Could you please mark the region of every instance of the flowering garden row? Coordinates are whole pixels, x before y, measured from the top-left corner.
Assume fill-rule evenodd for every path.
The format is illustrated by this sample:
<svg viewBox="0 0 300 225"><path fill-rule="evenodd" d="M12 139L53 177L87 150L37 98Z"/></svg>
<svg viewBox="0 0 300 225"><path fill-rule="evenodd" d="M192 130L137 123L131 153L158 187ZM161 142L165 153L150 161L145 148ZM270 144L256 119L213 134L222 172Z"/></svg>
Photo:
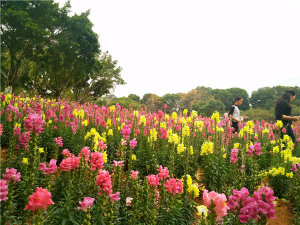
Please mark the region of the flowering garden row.
<svg viewBox="0 0 300 225"><path fill-rule="evenodd" d="M1 122L0 127L1 145L6 151L2 151L1 169L2 179L0 183L1 221L11 223L58 224L214 224L222 222L226 224L265 224L268 218L275 218L275 199L284 197L289 199L295 207L295 212L299 214L300 196L300 147L296 148L287 135L281 134L281 120L274 124L268 124L263 121L249 121L241 125L239 133L233 133L226 114L222 117L216 112L209 118L203 118L194 111L190 113L185 109L182 115L173 114L169 115L162 111L152 112L142 109L140 111L123 108L118 104L109 107L92 104L81 105L72 101L44 99L40 97L28 98L1 94ZM295 125L294 130L298 141L300 128ZM195 199L202 198L204 205L197 205ZM262 185L266 181L267 186Z"/></svg>

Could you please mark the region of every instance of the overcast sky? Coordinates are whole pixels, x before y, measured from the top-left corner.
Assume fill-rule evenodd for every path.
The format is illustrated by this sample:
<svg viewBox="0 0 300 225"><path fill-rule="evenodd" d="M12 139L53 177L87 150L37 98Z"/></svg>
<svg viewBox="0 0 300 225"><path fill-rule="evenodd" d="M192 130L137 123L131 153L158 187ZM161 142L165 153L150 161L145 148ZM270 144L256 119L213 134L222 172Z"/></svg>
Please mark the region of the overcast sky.
<svg viewBox="0 0 300 225"><path fill-rule="evenodd" d="M71 11L78 14L89 9L91 10L90 19L94 25L93 29L99 36L100 47L102 51L108 51L123 69L121 75L127 84L118 86L113 94L118 97L127 96L132 93L142 97L146 93L154 93L160 96L169 93L185 93L199 86L224 89L234 87L244 88L250 96L253 91L261 87L270 87L279 85L288 86L300 86L300 0L250 0L117 0L71 0ZM56 0L62 7L66 0Z"/></svg>

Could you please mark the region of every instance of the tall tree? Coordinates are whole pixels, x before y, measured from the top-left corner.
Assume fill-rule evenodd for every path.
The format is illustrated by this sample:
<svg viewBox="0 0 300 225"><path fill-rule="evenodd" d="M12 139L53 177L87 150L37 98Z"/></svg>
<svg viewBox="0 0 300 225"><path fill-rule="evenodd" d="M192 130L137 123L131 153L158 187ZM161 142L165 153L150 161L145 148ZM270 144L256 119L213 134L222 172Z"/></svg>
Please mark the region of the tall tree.
<svg viewBox="0 0 300 225"><path fill-rule="evenodd" d="M107 52L103 53L96 62L96 63L92 72L90 73L79 83L72 88L76 100L78 100L82 103L91 99L95 100L100 97L106 94L110 93L110 89L114 89L116 85L121 85L125 84L124 80L121 78L120 73L122 68L117 66L118 61L112 59L112 56Z"/></svg>
<svg viewBox="0 0 300 225"><path fill-rule="evenodd" d="M17 87L19 79L25 74L31 61L35 60L37 54L41 54L53 40L54 37L60 33L59 24L67 18L67 14L70 7L69 1L64 7L59 8L59 4L52 1L25 1L1 1L1 52L3 53L1 59L1 79L4 86L12 86L13 90Z"/></svg>
<svg viewBox="0 0 300 225"><path fill-rule="evenodd" d="M98 35L91 30L93 25L88 17L89 11L77 15L76 14L60 24L59 29L62 31L57 35L55 39L44 52L44 54L39 54L37 58L37 65L38 69L35 74L35 87L42 93L46 91L51 93L54 97L58 98L64 92L80 84L84 87L91 78L95 67L96 59L96 55L100 52L99 48ZM44 90L40 90L42 86L46 88ZM96 67L100 67L97 64Z"/></svg>
<svg viewBox="0 0 300 225"><path fill-rule="evenodd" d="M243 98L243 102L241 106L239 106L239 109L244 111L249 109L250 108L249 97L249 96L246 90L241 88L228 88L230 89L226 89L230 94L231 92L230 98L231 96L231 102L233 102L235 98L235 97L239 96ZM230 106L231 105L226 106L229 108Z"/></svg>
<svg viewBox="0 0 300 225"><path fill-rule="evenodd" d="M193 104L192 107L193 110L197 111L198 114L205 117L209 117L216 111L218 111L221 115L224 111L223 110L225 106L224 105L220 100L217 100L212 98L207 101L199 101Z"/></svg>
<svg viewBox="0 0 300 225"><path fill-rule="evenodd" d="M179 111L180 103L180 98L178 93L176 94L171 94L167 93L169 94L165 94L162 98L163 103L167 106L167 110L169 113L169 111L173 112L177 112Z"/></svg>

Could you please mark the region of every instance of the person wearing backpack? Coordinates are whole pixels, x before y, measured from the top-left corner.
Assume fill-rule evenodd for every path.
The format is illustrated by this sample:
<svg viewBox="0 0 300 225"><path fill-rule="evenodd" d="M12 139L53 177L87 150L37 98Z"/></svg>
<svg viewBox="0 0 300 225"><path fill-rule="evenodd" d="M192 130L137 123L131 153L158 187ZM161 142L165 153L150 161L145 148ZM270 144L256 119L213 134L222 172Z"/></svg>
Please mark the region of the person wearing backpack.
<svg viewBox="0 0 300 225"><path fill-rule="evenodd" d="M228 114L231 118L231 125L234 129L234 132L239 132L239 125L238 127L239 122L243 122L244 119L248 119L248 116L245 116L241 117L240 115L240 111L238 107L239 106L242 104L243 100L243 98L239 96L237 96L232 103L232 105L230 106Z"/></svg>

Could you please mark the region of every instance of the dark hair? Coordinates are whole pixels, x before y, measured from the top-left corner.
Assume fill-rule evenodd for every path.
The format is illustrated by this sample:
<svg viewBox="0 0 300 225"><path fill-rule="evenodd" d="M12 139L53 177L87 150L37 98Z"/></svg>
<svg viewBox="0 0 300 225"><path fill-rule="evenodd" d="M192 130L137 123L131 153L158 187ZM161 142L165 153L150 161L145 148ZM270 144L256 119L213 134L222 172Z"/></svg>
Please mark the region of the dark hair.
<svg viewBox="0 0 300 225"><path fill-rule="evenodd" d="M292 96L296 96L294 95L296 94L294 90L288 90L284 92L277 100L275 104L275 109L276 111L276 107L278 103L282 101L286 101L288 105L292 108L292 107L289 103L291 94Z"/></svg>
<svg viewBox="0 0 300 225"><path fill-rule="evenodd" d="M233 106L237 100L238 101L242 99L242 97L238 96L237 96L232 103Z"/></svg>

